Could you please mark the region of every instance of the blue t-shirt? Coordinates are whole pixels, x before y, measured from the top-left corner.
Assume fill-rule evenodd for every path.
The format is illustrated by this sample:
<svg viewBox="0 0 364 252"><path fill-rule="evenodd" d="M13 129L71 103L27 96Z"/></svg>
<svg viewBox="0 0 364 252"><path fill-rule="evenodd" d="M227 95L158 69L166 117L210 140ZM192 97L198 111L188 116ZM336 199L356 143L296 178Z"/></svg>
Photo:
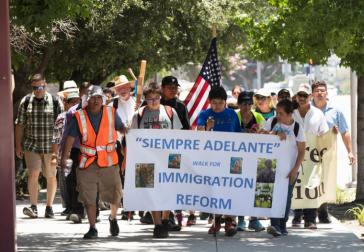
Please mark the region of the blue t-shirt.
<svg viewBox="0 0 364 252"><path fill-rule="evenodd" d="M211 108L201 112L198 116L197 125L200 126L205 126L207 121L209 117L213 117L213 118L215 122L213 129L213 131L234 132L241 132L241 130L240 125L238 117L236 113L233 109L227 108L223 111L218 113L214 112L213 112Z"/></svg>
<svg viewBox="0 0 364 252"><path fill-rule="evenodd" d="M330 102L328 102L325 108L322 110L326 119L328 125L330 129L335 125L337 126L340 133L342 134L350 130L349 129L349 128L345 117L342 111L336 107ZM312 102L314 106L315 106L314 102Z"/></svg>
<svg viewBox="0 0 364 252"><path fill-rule="evenodd" d="M86 111L91 124L96 134L98 133L99 127L101 120L103 110L102 110L97 114L95 115L90 112L86 106ZM77 120L75 116L73 116L69 125L68 134L70 136L75 137L80 136L80 138L82 137L78 126ZM115 128L116 130L121 129L125 126L124 125L121 120L117 113L115 113Z"/></svg>

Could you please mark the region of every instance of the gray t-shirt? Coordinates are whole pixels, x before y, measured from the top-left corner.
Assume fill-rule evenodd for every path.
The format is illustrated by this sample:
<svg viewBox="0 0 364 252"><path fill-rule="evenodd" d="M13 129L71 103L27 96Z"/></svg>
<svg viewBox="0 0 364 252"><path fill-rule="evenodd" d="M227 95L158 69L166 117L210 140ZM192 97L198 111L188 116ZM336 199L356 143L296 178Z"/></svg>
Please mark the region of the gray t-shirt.
<svg viewBox="0 0 364 252"><path fill-rule="evenodd" d="M143 108L142 117L141 115L139 126L138 123L138 115L140 112L141 107L138 111L135 112L135 113L132 120L131 128L152 129L182 129L182 125L178 116L176 112L173 108L171 108L173 112L172 121L173 119L173 128L172 125L171 120L167 113L166 108L162 105L160 105L160 109L158 110L150 110L147 106Z"/></svg>

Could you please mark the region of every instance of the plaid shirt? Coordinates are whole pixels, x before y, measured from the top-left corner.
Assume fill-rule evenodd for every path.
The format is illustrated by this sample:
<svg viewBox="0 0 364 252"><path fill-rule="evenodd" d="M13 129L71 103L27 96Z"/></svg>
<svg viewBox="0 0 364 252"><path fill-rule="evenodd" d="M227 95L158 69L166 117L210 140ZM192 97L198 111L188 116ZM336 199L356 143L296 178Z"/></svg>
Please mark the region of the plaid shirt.
<svg viewBox="0 0 364 252"><path fill-rule="evenodd" d="M53 131L55 119L53 107L52 95L46 92L44 99L40 100L35 99L34 94L31 94L28 106L25 110L25 102L27 95L23 98L19 106L17 119L15 123L24 126L24 134L23 138L24 150L39 153L50 153L52 149L52 145ZM57 115L63 112L63 104L58 101L59 105L57 110Z"/></svg>

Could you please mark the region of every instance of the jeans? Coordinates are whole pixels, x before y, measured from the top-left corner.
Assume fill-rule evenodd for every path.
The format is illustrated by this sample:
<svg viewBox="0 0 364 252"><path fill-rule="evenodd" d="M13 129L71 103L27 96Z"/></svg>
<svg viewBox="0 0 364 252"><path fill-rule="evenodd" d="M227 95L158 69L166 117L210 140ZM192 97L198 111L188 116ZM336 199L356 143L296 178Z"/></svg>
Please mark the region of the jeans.
<svg viewBox="0 0 364 252"><path fill-rule="evenodd" d="M286 231L286 222L288 221L289 213L291 205L293 193L293 191L298 175L298 173L296 177L296 178L292 184L289 183L288 188L287 198L286 205L285 213L284 218L272 218L270 219L271 223L271 226L275 227L279 232Z"/></svg>

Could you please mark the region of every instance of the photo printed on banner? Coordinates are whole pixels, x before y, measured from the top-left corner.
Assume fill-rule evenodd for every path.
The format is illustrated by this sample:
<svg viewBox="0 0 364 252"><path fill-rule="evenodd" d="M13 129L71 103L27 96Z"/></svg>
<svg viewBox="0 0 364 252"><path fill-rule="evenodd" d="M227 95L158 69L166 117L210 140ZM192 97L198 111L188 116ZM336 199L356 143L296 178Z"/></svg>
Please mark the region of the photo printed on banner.
<svg viewBox="0 0 364 252"><path fill-rule="evenodd" d="M138 188L154 188L154 163L138 163L136 164L135 177L135 187Z"/></svg>
<svg viewBox="0 0 364 252"><path fill-rule="evenodd" d="M173 169L180 169L181 161L181 154L169 154L168 161L168 168Z"/></svg>
<svg viewBox="0 0 364 252"><path fill-rule="evenodd" d="M239 157L231 157L230 162L230 174L242 174L242 165L243 159Z"/></svg>

